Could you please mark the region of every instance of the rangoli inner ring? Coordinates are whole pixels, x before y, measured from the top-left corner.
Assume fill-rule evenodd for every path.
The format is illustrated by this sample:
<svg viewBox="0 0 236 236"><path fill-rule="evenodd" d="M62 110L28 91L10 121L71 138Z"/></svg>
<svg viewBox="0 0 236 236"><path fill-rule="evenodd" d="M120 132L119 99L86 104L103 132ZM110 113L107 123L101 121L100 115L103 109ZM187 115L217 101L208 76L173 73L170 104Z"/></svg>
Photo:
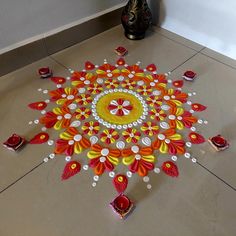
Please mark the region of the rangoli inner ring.
<svg viewBox="0 0 236 236"><path fill-rule="evenodd" d="M92 106L92 113L96 120L101 124L109 128L111 127L120 129L129 127L130 128L139 124L141 124L148 114L148 106L141 95L131 90L123 89L111 89L103 92L97 95L94 100Z"/></svg>

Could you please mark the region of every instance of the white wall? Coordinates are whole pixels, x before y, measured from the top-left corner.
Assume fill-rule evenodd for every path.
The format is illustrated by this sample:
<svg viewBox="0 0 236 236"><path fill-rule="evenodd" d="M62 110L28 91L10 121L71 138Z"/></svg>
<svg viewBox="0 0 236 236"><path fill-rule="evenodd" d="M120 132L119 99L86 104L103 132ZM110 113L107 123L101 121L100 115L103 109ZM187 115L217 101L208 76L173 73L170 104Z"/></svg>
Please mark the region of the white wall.
<svg viewBox="0 0 236 236"><path fill-rule="evenodd" d="M212 0L149 0L152 2L160 2L161 8L161 27L190 39L212 49L235 59L236 59L236 0L226 0L222 1Z"/></svg>
<svg viewBox="0 0 236 236"><path fill-rule="evenodd" d="M124 2L124 0L0 0L0 54L13 48L38 38L49 31L57 29L87 17L93 17L93 14L97 13L112 7L116 8L115 6Z"/></svg>

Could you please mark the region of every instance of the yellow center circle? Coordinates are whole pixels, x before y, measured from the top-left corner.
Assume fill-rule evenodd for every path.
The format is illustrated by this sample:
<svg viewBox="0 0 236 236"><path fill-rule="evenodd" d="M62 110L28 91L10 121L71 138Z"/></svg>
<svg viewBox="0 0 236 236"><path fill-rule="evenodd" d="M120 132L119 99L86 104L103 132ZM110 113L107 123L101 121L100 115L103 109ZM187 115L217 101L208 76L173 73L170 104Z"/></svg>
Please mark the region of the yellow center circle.
<svg viewBox="0 0 236 236"><path fill-rule="evenodd" d="M171 166L168 162L166 165L167 168L170 168Z"/></svg>
<svg viewBox="0 0 236 236"><path fill-rule="evenodd" d="M197 138L196 135L191 135L192 138L195 139Z"/></svg>
<svg viewBox="0 0 236 236"><path fill-rule="evenodd" d="M40 138L41 139L43 140L46 136L45 135L41 135Z"/></svg>
<svg viewBox="0 0 236 236"><path fill-rule="evenodd" d="M123 182L123 177L121 176L119 176L118 179L119 182Z"/></svg>
<svg viewBox="0 0 236 236"><path fill-rule="evenodd" d="M115 93L110 93L105 95L99 99L96 106L97 114L105 121L118 125L123 125L131 123L138 120L143 113L143 107L139 99L133 95L128 93L122 92L113 92ZM128 115L123 116L119 116L111 114L109 109L108 108L108 107L112 100L119 100L118 99L129 100L131 107L132 105L132 109Z"/></svg>
<svg viewBox="0 0 236 236"><path fill-rule="evenodd" d="M71 169L75 169L77 165L76 164L72 164L71 167Z"/></svg>

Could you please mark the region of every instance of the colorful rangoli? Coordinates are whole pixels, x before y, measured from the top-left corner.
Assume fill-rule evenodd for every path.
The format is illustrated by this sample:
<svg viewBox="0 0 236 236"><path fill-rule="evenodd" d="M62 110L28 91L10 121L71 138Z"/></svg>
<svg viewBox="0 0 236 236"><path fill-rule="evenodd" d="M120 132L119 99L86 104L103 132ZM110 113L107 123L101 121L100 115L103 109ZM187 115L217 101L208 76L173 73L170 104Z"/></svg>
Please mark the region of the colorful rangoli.
<svg viewBox="0 0 236 236"><path fill-rule="evenodd" d="M196 158L191 156L189 150L193 144L199 144L205 141L204 137L196 131L196 124L206 124L207 121L197 118L194 113L203 111L207 108L200 104L191 102L190 97L196 93L186 93L182 91L184 80L173 81L168 78L168 74L159 74L155 65L151 64L142 70L139 62L134 65L127 65L124 59L120 58L115 65L111 65L105 60L102 66L95 65L90 62L85 62L85 68L81 71L71 71L71 77L52 77L51 79L56 85L56 89L51 91L38 89L48 96L48 100L31 103L28 107L41 111L42 117L34 122L42 124L42 132L36 135L29 143L36 144L47 143L51 145L55 144L55 149L44 161L54 158L57 154L64 155L67 163L62 174L62 180L67 179L76 174L82 169L93 168L94 174L92 186L96 186L99 177L106 172L113 180L113 184L119 193L123 193L128 184L128 179L137 173L147 184L147 188L151 189L148 175L152 170L156 173L162 171L169 176L177 177L179 173L176 163L178 156L182 155L196 163ZM51 128L58 131L58 140L52 141L46 131ZM158 160L162 153L170 156L168 160L159 165ZM123 165L122 174L116 170L117 165ZM49 103L53 103L54 109L46 111Z"/></svg>

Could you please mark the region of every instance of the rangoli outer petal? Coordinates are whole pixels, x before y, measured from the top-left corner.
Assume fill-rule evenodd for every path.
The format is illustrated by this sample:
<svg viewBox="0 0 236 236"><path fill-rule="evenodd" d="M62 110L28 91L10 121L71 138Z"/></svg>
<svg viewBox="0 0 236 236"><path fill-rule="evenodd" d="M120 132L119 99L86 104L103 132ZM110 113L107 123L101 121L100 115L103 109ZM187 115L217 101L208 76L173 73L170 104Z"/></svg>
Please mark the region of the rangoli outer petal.
<svg viewBox="0 0 236 236"><path fill-rule="evenodd" d="M107 157L110 162L115 165L118 165L119 161L120 160L116 157L108 155L110 156Z"/></svg>
<svg viewBox="0 0 236 236"><path fill-rule="evenodd" d="M142 177L146 176L148 174L148 170L142 165L139 165L138 170L138 174Z"/></svg>
<svg viewBox="0 0 236 236"><path fill-rule="evenodd" d="M147 156L142 156L142 159L148 162L153 163L155 162L155 157L152 155L145 155Z"/></svg>
<svg viewBox="0 0 236 236"><path fill-rule="evenodd" d="M162 153L167 153L168 151L168 146L165 142L161 142L161 144L159 148L159 151Z"/></svg>
<svg viewBox="0 0 236 236"><path fill-rule="evenodd" d="M152 147L143 147L145 148L141 148L139 153L142 155L150 155L154 152L153 151Z"/></svg>
<svg viewBox="0 0 236 236"><path fill-rule="evenodd" d="M76 142L74 145L74 151L76 154L80 154L81 153L83 149L79 142Z"/></svg>
<svg viewBox="0 0 236 236"><path fill-rule="evenodd" d="M101 156L101 153L100 153L96 151L89 151L87 154L88 158L92 159L97 158Z"/></svg>
<svg viewBox="0 0 236 236"><path fill-rule="evenodd" d="M126 156L128 157L124 157L122 160L123 164L128 165L132 164L134 161L134 157L132 156Z"/></svg>
<svg viewBox="0 0 236 236"><path fill-rule="evenodd" d="M55 130L60 130L62 128L63 120L60 120L56 122L54 126L53 126Z"/></svg>
<svg viewBox="0 0 236 236"><path fill-rule="evenodd" d="M182 121L176 120L176 125L177 129L182 130L184 127L184 125Z"/></svg>

